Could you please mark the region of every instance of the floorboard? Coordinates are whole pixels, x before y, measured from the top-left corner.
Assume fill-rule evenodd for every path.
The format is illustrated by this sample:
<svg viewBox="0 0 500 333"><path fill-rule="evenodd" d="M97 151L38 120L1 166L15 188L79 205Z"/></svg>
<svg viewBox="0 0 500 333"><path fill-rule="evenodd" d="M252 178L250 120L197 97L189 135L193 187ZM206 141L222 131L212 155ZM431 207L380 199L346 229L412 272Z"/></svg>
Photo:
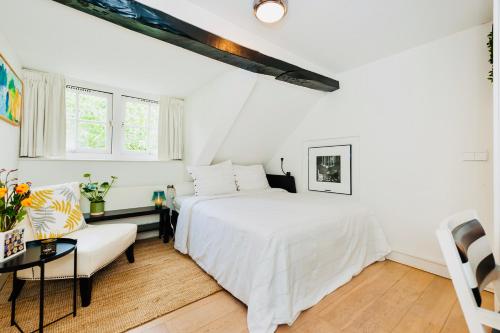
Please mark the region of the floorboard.
<svg viewBox="0 0 500 333"><path fill-rule="evenodd" d="M282 325L278 328L277 333L324 333L347 332L403 332L407 333L416 332L464 333L468 331L450 280L400 264L390 261L376 263L368 267L346 284L325 297L320 303L302 313L292 326ZM193 332L248 333L246 322L246 307L227 292L221 291L211 296L168 314L134 329L132 333L189 333ZM491 309L493 305L493 294L484 291L483 296L483 307Z"/></svg>

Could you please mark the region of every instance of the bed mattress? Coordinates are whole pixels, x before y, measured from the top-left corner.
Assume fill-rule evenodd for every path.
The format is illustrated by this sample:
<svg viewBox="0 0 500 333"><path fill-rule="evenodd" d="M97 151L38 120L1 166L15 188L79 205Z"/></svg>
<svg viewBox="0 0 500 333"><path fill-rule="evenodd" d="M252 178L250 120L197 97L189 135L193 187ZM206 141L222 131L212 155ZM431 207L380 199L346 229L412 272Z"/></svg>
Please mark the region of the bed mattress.
<svg viewBox="0 0 500 333"><path fill-rule="evenodd" d="M206 197L189 197L182 202L176 230L175 249L189 255L224 288L248 306L247 322L250 333L263 333L274 332L279 324L292 324L302 311L316 304L325 296L348 281L365 267L378 260L383 260L390 250L383 232L376 218L367 209L348 198L319 197L306 194L293 194L280 190L273 189L265 191Z"/></svg>

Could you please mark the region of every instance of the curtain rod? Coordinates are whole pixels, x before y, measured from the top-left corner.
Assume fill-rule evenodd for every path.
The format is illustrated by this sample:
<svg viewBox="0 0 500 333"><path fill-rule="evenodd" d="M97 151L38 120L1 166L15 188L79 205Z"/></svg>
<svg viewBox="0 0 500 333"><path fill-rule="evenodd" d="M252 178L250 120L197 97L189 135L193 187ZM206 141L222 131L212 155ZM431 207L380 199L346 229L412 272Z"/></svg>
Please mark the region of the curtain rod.
<svg viewBox="0 0 500 333"><path fill-rule="evenodd" d="M122 97L130 98L139 100L143 102L158 104L159 102L155 100L153 100L137 97L126 95L122 95Z"/></svg>

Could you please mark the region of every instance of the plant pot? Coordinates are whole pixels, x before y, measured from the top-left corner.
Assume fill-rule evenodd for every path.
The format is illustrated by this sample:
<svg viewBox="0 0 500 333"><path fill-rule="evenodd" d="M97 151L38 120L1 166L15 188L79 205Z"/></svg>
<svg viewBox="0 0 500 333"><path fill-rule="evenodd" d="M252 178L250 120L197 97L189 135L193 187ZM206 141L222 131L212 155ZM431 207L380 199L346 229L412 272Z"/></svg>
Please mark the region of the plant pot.
<svg viewBox="0 0 500 333"><path fill-rule="evenodd" d="M25 252L26 250L25 230L24 227L18 227L11 230L4 232L0 232L0 251L1 249L0 258L0 262L4 262L9 260Z"/></svg>
<svg viewBox="0 0 500 333"><path fill-rule="evenodd" d="M91 202L90 205L90 215L93 216L99 216L104 214L105 210L105 201L100 201L102 202Z"/></svg>

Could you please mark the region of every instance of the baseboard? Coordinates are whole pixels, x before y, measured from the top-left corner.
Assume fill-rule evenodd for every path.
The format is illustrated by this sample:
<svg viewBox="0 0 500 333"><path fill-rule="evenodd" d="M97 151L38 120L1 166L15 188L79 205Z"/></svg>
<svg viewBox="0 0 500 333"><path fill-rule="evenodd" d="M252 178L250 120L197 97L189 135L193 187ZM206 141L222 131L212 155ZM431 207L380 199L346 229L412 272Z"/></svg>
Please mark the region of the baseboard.
<svg viewBox="0 0 500 333"><path fill-rule="evenodd" d="M449 274L446 265L427 260L427 259L420 258L410 255L396 251L392 251L387 257L387 259L409 266L437 275L447 278L449 278Z"/></svg>
<svg viewBox="0 0 500 333"><path fill-rule="evenodd" d="M450 277L446 265L434 262L426 259L420 258L396 251L392 251L387 257L389 260L422 270L442 277L450 279ZM493 285L489 285L483 290L494 293Z"/></svg>

